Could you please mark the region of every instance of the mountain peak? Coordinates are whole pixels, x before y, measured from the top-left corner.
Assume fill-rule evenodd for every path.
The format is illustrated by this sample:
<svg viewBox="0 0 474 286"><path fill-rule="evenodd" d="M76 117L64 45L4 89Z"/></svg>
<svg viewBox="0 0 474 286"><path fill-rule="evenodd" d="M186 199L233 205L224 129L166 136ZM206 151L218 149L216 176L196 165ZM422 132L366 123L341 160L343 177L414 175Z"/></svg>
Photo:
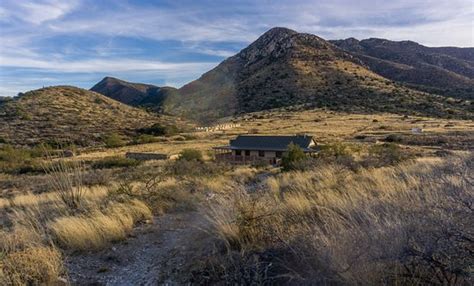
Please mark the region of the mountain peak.
<svg viewBox="0 0 474 286"><path fill-rule="evenodd" d="M266 32L262 35L255 41L246 48L239 53L238 56L249 64L254 62L261 58L271 55L274 57L278 57L284 54L287 50L293 46L292 38L299 33L290 29L281 27L274 27Z"/></svg>
<svg viewBox="0 0 474 286"><path fill-rule="evenodd" d="M114 77L108 76L107 76L103 78L100 82L106 83L107 82L119 82L123 81L119 79Z"/></svg>
<svg viewBox="0 0 474 286"><path fill-rule="evenodd" d="M280 36L297 34L299 33L295 31L285 27L273 27L263 34L262 33L261 37L276 36Z"/></svg>

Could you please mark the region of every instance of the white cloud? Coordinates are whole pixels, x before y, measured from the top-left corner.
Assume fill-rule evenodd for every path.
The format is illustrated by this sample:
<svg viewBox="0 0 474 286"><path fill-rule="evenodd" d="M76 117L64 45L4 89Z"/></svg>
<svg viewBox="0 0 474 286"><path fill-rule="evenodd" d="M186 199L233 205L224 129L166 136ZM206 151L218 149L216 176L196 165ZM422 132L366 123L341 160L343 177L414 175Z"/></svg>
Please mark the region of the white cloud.
<svg viewBox="0 0 474 286"><path fill-rule="evenodd" d="M212 62L198 62L176 63L171 63L149 60L117 59L92 59L72 61L64 60L51 60L28 58L5 57L0 54L0 65L3 67L10 67L36 69L41 69L53 72L79 73L112 72L137 71L159 71L175 73L201 70L207 68L211 68L218 63Z"/></svg>
<svg viewBox="0 0 474 286"><path fill-rule="evenodd" d="M78 74L99 73L143 75L150 79L152 73L162 81L178 84L191 80L213 67L217 62L207 63L194 62L178 63L168 60L158 52L147 54L148 46L131 47L109 44L110 40L118 37L153 40L158 45L163 41L171 40L181 42L180 47L174 47L173 56L191 52L222 57L230 56L254 40L266 30L274 26L285 26L301 32L313 33L327 39L380 37L395 40L412 40L429 46L474 46L473 22L474 16L472 0L396 0L392 1L372 0L328 0L254 1L248 0L223 2L217 1L171 1L164 5L155 5L143 2L140 6L132 1L52 0L2 0L0 4L0 77L5 69L35 69L42 73L64 73L64 79L73 82ZM54 40L63 37L72 37L79 39L93 37L103 39L103 44L97 47L83 47L68 43L55 45ZM14 84L0 78L0 91L8 89ZM28 77L21 83L28 86ZM51 39L51 43L43 44Z"/></svg>
<svg viewBox="0 0 474 286"><path fill-rule="evenodd" d="M18 20L31 23L35 25L39 25L48 21L59 19L71 12L80 5L79 4L78 0L70 0L66 1L56 0L49 0L37 1L23 0L21 1L6 1L7 8L2 8L1 15L5 18L14 18Z"/></svg>

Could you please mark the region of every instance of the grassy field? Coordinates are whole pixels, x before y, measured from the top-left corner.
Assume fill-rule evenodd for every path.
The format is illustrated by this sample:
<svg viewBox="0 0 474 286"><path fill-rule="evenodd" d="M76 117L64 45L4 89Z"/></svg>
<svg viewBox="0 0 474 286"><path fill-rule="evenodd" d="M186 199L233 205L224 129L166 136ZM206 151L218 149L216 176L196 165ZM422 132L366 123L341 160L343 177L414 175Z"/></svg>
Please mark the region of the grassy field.
<svg viewBox="0 0 474 286"><path fill-rule="evenodd" d="M230 130L214 132L191 132L168 137L155 137L157 142L91 151L78 150L78 155L70 158L46 157L22 150L1 149L3 171L0 178L0 285L11 285L68 283L80 276L64 263L67 257L88 257L88 253L103 253L136 236L133 229L155 223L156 237L171 232L193 247L177 250L179 271L172 271L156 282L207 284L306 284L310 283L342 285L468 285L472 282L472 245L473 235L472 204L474 124L470 121L410 117L388 114L373 115L337 113L323 110L272 110L230 119L241 126ZM238 134L310 134L324 147L318 157L295 164L293 170L285 172L275 167L230 166L213 161L211 147L226 143ZM196 241L173 230L161 230L159 222L184 213L191 213L202 220L202 238ZM185 159L141 162L123 158L126 152L156 152L170 155L178 154L185 149L201 150L205 161ZM172 259L154 262L159 269L177 269ZM10 167L20 161L34 166L14 173ZM422 134L413 134L411 128L423 128ZM100 267L93 275L102 275Z"/></svg>

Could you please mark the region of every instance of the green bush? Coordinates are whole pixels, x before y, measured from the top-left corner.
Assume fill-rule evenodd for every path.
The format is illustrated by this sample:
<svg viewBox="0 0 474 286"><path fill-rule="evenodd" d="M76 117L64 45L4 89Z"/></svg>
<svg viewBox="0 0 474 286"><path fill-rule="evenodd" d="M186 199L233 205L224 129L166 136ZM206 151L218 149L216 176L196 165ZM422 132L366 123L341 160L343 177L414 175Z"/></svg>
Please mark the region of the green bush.
<svg viewBox="0 0 474 286"><path fill-rule="evenodd" d="M318 155L320 157L337 157L335 158L351 155L351 151L348 145L343 143L336 142L336 143L327 144L321 146L321 150Z"/></svg>
<svg viewBox="0 0 474 286"><path fill-rule="evenodd" d="M112 157L107 157L103 159L96 161L92 163L92 168L96 169L117 168L130 167L134 167L140 164L140 161L133 159L126 158L124 157L114 156Z"/></svg>
<svg viewBox="0 0 474 286"><path fill-rule="evenodd" d="M41 172L42 168L38 162L33 157L31 149L15 148L9 145L7 145L0 148L0 172L11 173L17 174L20 173Z"/></svg>
<svg viewBox="0 0 474 286"><path fill-rule="evenodd" d="M288 151L284 153L283 157L282 158L282 170L287 171L295 169L295 165L307 159L306 155L305 154L301 148L297 145L292 143L288 146Z"/></svg>
<svg viewBox="0 0 474 286"><path fill-rule="evenodd" d="M177 135L180 131L180 130L177 126L173 125L162 125L158 123L156 123L150 127L144 128L138 130L139 133L157 136L170 136Z"/></svg>
<svg viewBox="0 0 474 286"><path fill-rule="evenodd" d="M125 142L121 136L115 133L111 133L113 134L110 134L104 138L104 142L106 146L106 147L111 148L121 147L125 145Z"/></svg>
<svg viewBox="0 0 474 286"><path fill-rule="evenodd" d="M152 135L146 134L142 134L140 135L134 139L134 143L137 144L144 144L158 142L159 140L159 139Z"/></svg>
<svg viewBox="0 0 474 286"><path fill-rule="evenodd" d="M193 149L184 149L180 152L179 156L179 160L192 161L203 161L203 156L201 151Z"/></svg>

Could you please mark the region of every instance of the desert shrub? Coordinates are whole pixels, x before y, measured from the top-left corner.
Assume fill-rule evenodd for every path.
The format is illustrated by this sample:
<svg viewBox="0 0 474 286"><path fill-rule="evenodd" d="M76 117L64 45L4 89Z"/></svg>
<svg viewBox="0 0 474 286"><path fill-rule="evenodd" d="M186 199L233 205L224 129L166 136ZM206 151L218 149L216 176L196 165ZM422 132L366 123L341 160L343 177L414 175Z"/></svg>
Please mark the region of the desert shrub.
<svg viewBox="0 0 474 286"><path fill-rule="evenodd" d="M283 154L282 161L282 168L284 171L288 171L294 169L294 164L298 163L306 159L306 155L303 151L298 145L291 143L288 147L288 151Z"/></svg>
<svg viewBox="0 0 474 286"><path fill-rule="evenodd" d="M41 172L41 167L37 160L34 157L30 149L22 148L16 148L10 145L6 145L0 148L0 172L10 173L15 174L21 174L33 172Z"/></svg>
<svg viewBox="0 0 474 286"><path fill-rule="evenodd" d="M140 129L138 131L139 133L151 135L156 136L172 136L176 135L182 131L176 126L174 125L163 125L159 123L156 123L149 127Z"/></svg>
<svg viewBox="0 0 474 286"><path fill-rule="evenodd" d="M350 156L352 153L348 144L345 144L340 142L336 142L334 143L330 143L323 145L319 148L322 148L318 154L319 157L324 158L331 157L335 157Z"/></svg>
<svg viewBox="0 0 474 286"><path fill-rule="evenodd" d="M137 144L144 144L158 142L159 140L159 139L152 135L146 134L142 134L140 135L134 139L134 143Z"/></svg>
<svg viewBox="0 0 474 286"><path fill-rule="evenodd" d="M368 155L364 158L363 165L366 167L379 167L389 165L393 165L407 159L411 157L409 154L404 153L398 145L393 143L385 143L383 144L376 144L371 146L368 151Z"/></svg>
<svg viewBox="0 0 474 286"><path fill-rule="evenodd" d="M125 142L121 136L115 133L113 133L106 136L103 141L106 147L111 148L121 147L125 145Z"/></svg>
<svg viewBox="0 0 474 286"><path fill-rule="evenodd" d="M396 134L391 134L387 136L386 136L384 140L384 141L389 142L394 142L399 143L401 142L403 138L400 135Z"/></svg>
<svg viewBox="0 0 474 286"><path fill-rule="evenodd" d="M95 169L100 169L117 168L130 167L134 167L140 164L140 161L133 159L123 157L119 156L113 156L111 157L106 157L102 159L93 162L91 166Z"/></svg>
<svg viewBox="0 0 474 286"><path fill-rule="evenodd" d="M103 170L92 170L84 173L83 177L83 181L86 186L93 186L100 185L104 186L109 184L112 180L112 170L109 170L105 169Z"/></svg>
<svg viewBox="0 0 474 286"><path fill-rule="evenodd" d="M203 161L203 156L201 151L200 150L192 149L183 149L179 154L179 160L194 161Z"/></svg>
<svg viewBox="0 0 474 286"><path fill-rule="evenodd" d="M7 163L23 162L31 159L31 153L26 149L19 148L15 148L10 145L6 145L0 149L0 161Z"/></svg>

